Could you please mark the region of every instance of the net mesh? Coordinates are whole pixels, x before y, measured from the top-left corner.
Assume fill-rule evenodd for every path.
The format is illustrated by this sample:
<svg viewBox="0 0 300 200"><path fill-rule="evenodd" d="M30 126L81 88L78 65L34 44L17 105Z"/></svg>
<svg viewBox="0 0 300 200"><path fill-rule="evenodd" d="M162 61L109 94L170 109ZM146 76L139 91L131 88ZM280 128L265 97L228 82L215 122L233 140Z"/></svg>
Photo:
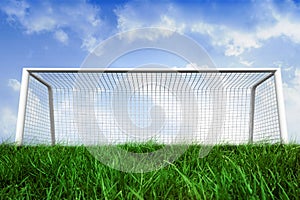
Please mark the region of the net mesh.
<svg viewBox="0 0 300 200"><path fill-rule="evenodd" d="M231 72L224 71L220 72L158 72L84 72L68 71L45 72L30 72L50 85L53 91L54 122L55 128L55 142L60 144L75 145L85 143L92 144L154 141L167 144L185 141L196 143L226 143L237 144L249 142L249 138L253 138L253 142L280 142L280 134L278 110L274 78L273 72L247 72L243 71ZM47 87L30 75L25 118L24 144L51 144L51 138L49 108L49 96ZM253 133L251 133L251 88L265 79L262 83L258 85L255 91L253 121ZM186 97L192 92L192 96Z"/></svg>
<svg viewBox="0 0 300 200"><path fill-rule="evenodd" d="M28 92L26 110L23 140L24 144L51 144L50 124L49 101L49 97L48 90L46 86L42 84L31 76L29 78Z"/></svg>

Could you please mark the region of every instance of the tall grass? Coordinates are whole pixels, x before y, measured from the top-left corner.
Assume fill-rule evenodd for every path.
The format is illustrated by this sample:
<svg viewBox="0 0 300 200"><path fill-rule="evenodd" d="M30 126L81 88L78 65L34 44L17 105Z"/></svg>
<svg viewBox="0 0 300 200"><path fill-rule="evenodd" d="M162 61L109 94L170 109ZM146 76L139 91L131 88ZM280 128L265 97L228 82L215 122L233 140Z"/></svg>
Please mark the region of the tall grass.
<svg viewBox="0 0 300 200"><path fill-rule="evenodd" d="M20 148L10 145L0 145L0 198L7 199L77 199L208 199L296 199L300 197L299 183L300 165L300 145L252 145L230 146L215 146L209 154L202 159L198 157L200 146L192 146L177 160L166 167L153 172L137 174L117 171L102 164L93 157L83 146L75 147L53 146L25 146ZM149 145L125 145L121 147L134 152L153 151L159 147L153 144Z"/></svg>

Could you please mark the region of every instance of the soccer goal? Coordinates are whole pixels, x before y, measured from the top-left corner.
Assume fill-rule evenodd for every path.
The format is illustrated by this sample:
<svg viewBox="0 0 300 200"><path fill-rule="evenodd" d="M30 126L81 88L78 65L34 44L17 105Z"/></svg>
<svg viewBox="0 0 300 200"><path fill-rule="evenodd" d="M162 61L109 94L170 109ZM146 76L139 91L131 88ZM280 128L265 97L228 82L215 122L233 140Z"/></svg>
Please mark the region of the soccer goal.
<svg viewBox="0 0 300 200"><path fill-rule="evenodd" d="M106 69L92 68L24 68L22 78L16 134L15 140L18 145L27 144L62 144L66 145L89 144L93 145L106 144L117 144L129 142L144 142L149 140L169 144L188 141L193 143L208 144L227 143L232 144L255 143L253 142L287 143L287 135L285 113L280 69L272 68L188 69L184 68L170 69L141 68L137 69L113 68Z"/></svg>

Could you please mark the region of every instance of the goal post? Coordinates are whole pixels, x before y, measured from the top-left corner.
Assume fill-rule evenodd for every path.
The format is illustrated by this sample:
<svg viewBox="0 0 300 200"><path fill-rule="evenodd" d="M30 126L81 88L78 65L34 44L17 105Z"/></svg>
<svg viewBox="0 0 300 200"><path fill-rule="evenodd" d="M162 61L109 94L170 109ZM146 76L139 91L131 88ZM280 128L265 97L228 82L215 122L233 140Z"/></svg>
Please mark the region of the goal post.
<svg viewBox="0 0 300 200"><path fill-rule="evenodd" d="M27 100L28 92L29 77L29 73L25 67L22 72L21 86L20 89L19 105L18 112L17 123L16 132L15 141L17 145L22 145L24 130L25 121L26 109Z"/></svg>
<svg viewBox="0 0 300 200"><path fill-rule="evenodd" d="M86 143L97 144L104 136L112 143L117 143L154 140L164 144L174 140L173 134L181 128L183 108L180 103L190 106L192 102L188 97L185 102L179 102L175 92L183 93L189 87L196 99L197 113L197 127L195 131L191 131L190 125L185 126L186 133L193 143L228 143L235 144L261 142L279 143L287 143L288 141L280 68L223 68L213 69L167 68L141 68L137 69L121 68L23 68L15 142L17 145L30 144L63 144L70 145ZM119 99L115 102L122 103L120 116L116 116L112 103L116 89L120 83L128 98L126 102L118 102L125 99ZM160 126L156 135L148 134L147 127L151 127L152 121ZM92 132L82 140L78 126L85 126ZM151 119L153 112L162 112L155 107L163 109L163 114L155 115L157 119ZM121 129L124 123L127 130ZM132 128L133 124L138 128ZM93 115L94 119L89 119Z"/></svg>
<svg viewBox="0 0 300 200"><path fill-rule="evenodd" d="M278 107L279 123L280 127L281 139L282 143L288 143L288 134L286 120L286 116L284 102L283 88L282 84L281 71L279 67L274 74L275 78L276 97Z"/></svg>

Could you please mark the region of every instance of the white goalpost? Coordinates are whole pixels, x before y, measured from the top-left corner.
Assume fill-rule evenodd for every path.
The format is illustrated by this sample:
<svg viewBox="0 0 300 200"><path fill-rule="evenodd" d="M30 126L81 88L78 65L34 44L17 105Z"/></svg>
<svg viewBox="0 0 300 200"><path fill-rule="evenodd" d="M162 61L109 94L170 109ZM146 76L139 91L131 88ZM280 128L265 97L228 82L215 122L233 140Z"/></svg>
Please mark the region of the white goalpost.
<svg viewBox="0 0 300 200"><path fill-rule="evenodd" d="M22 78L16 134L15 141L17 145L56 144L70 145L85 144L93 145L106 144L117 144L129 142L143 142L151 140L166 144L186 142L201 144L217 144L221 143L238 144L262 142L273 143L287 143L288 140L280 69L274 68L234 68L200 69L178 68L174 69L162 68L140 68L136 69L120 68L24 68Z"/></svg>

